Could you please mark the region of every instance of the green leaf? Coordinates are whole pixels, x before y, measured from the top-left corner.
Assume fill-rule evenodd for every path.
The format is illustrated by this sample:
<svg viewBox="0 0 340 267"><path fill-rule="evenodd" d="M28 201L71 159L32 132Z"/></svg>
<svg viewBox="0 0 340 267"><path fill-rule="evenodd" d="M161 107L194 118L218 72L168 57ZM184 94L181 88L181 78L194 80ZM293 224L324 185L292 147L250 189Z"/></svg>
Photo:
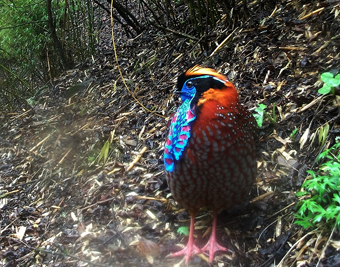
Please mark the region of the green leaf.
<svg viewBox="0 0 340 267"><path fill-rule="evenodd" d="M327 85L329 84L324 84L324 86L318 90L318 94L319 93L324 95L330 93L332 89L331 86Z"/></svg>
<svg viewBox="0 0 340 267"><path fill-rule="evenodd" d="M330 152L330 149L327 149L324 151L318 156L317 161L317 162L327 157Z"/></svg>
<svg viewBox="0 0 340 267"><path fill-rule="evenodd" d="M333 163L326 163L323 165L322 165L321 169L325 171L328 171L333 178L334 179L338 179L338 177L340 174L340 163L336 162L331 162Z"/></svg>
<svg viewBox="0 0 340 267"><path fill-rule="evenodd" d="M327 212L325 213L325 217L327 221L332 220L334 220L336 217L340 212L340 207L335 205L331 205L327 208Z"/></svg>
<svg viewBox="0 0 340 267"><path fill-rule="evenodd" d="M314 201L311 200L307 202L308 204L307 203L307 208L313 213L323 213L324 211L324 210L319 204Z"/></svg>
<svg viewBox="0 0 340 267"><path fill-rule="evenodd" d="M314 226L311 222L307 221L301 221L297 220L299 221L295 221L295 223L301 226L306 229L310 227L313 227Z"/></svg>
<svg viewBox="0 0 340 267"><path fill-rule="evenodd" d="M321 76L320 75L322 81L327 84L328 83L332 80L334 76L333 74L329 72L324 72L326 73L322 73Z"/></svg>
<svg viewBox="0 0 340 267"><path fill-rule="evenodd" d="M101 150L100 154L99 155L98 161L99 163L102 158L103 158L103 162L105 163L107 159L110 145L109 141L106 141L104 145Z"/></svg>
<svg viewBox="0 0 340 267"><path fill-rule="evenodd" d="M333 74L329 72L326 72L320 75L321 79L324 83L324 86L317 91L321 94L335 93L334 92L334 87L336 87L340 85L340 76L338 73L334 78L334 75Z"/></svg>
<svg viewBox="0 0 340 267"><path fill-rule="evenodd" d="M336 222L339 228L340 224L339 226L340 222L340 211L336 217Z"/></svg>
<svg viewBox="0 0 340 267"><path fill-rule="evenodd" d="M298 197L300 197L308 194L310 193L303 191L299 191L301 192L297 192L296 195Z"/></svg>
<svg viewBox="0 0 340 267"><path fill-rule="evenodd" d="M339 86L340 82L340 74L337 74L334 78L334 79L337 83Z"/></svg>
<svg viewBox="0 0 340 267"><path fill-rule="evenodd" d="M329 125L327 122L326 124L323 128L322 144L323 145L327 139L327 137L329 133Z"/></svg>
<svg viewBox="0 0 340 267"><path fill-rule="evenodd" d="M290 139L292 139L293 140L295 136L298 131L298 129L294 129L290 135Z"/></svg>
<svg viewBox="0 0 340 267"><path fill-rule="evenodd" d="M340 203L340 199L339 192L336 194L337 193L333 194L333 199L336 203L337 201L339 205Z"/></svg>
<svg viewBox="0 0 340 267"><path fill-rule="evenodd" d="M319 184L317 180L318 179L312 179L305 181L305 183L303 185L304 188L310 191L311 190L315 190L319 191L318 188L319 188Z"/></svg>
<svg viewBox="0 0 340 267"><path fill-rule="evenodd" d="M310 222L310 218L307 216L301 216L297 214L295 215L297 220L296 219L295 224L297 224L305 228L306 229L310 227L311 227L315 226Z"/></svg>
<svg viewBox="0 0 340 267"><path fill-rule="evenodd" d="M298 213L301 215L304 215L305 213L308 209L309 201L311 200L307 200L303 201L303 202L299 210L298 209Z"/></svg>
<svg viewBox="0 0 340 267"><path fill-rule="evenodd" d="M93 162L94 162L96 158L92 156L93 157L90 157L89 156L88 161L92 163Z"/></svg>
<svg viewBox="0 0 340 267"><path fill-rule="evenodd" d="M322 140L324 128L322 127L320 127L318 138L319 145L321 145L323 140Z"/></svg>
<svg viewBox="0 0 340 267"><path fill-rule="evenodd" d="M267 106L263 104L259 104L257 108L255 110L256 114L255 112L253 115L256 121L258 126L261 127L262 127L263 123L263 119L265 111L265 110Z"/></svg>
<svg viewBox="0 0 340 267"><path fill-rule="evenodd" d="M315 216L313 220L313 223L317 223L321 221L323 217L323 214L319 214Z"/></svg>
<svg viewBox="0 0 340 267"><path fill-rule="evenodd" d="M189 227L187 226L182 226L178 228L177 233L181 234L182 235L188 236L189 234Z"/></svg>

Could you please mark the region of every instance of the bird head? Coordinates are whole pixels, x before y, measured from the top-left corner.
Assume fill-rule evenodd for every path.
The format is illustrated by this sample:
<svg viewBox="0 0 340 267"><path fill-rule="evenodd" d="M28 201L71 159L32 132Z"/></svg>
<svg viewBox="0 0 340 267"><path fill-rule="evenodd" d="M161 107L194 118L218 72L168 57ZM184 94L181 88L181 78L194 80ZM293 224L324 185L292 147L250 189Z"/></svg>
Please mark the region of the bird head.
<svg viewBox="0 0 340 267"><path fill-rule="evenodd" d="M177 84L177 89L175 92L180 94L181 99L183 102L188 99L191 99L190 106L192 108L199 106L209 99L213 99L215 98L222 102L224 97L237 99L239 97L235 88L229 81L226 76L223 75L210 68L199 66L201 65L196 65L185 72L178 77Z"/></svg>
<svg viewBox="0 0 340 267"><path fill-rule="evenodd" d="M215 77L216 79L216 83L215 85L213 80L211 84L207 84L212 86L216 85L218 89L222 85L218 83L221 82L223 86L224 82L228 82L228 80L224 75L220 74L213 69L207 67L203 67L199 65L195 65L195 66L189 69L178 77L177 86L178 89L181 89L185 83L187 81L194 78L202 76L205 76L205 78L212 77L210 78Z"/></svg>

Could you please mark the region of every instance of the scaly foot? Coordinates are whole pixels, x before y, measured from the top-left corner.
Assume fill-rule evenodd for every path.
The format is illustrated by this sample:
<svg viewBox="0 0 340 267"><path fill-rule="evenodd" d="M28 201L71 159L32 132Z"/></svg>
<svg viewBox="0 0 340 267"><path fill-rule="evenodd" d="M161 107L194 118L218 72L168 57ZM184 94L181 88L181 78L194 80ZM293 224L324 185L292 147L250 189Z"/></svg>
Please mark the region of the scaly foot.
<svg viewBox="0 0 340 267"><path fill-rule="evenodd" d="M217 212L214 211L213 214L213 219L212 232L208 242L207 243L201 250L203 252L208 252L209 256L209 261L212 262L214 258L214 255L216 251L231 251L226 248L218 244L216 238L216 228L217 216Z"/></svg>

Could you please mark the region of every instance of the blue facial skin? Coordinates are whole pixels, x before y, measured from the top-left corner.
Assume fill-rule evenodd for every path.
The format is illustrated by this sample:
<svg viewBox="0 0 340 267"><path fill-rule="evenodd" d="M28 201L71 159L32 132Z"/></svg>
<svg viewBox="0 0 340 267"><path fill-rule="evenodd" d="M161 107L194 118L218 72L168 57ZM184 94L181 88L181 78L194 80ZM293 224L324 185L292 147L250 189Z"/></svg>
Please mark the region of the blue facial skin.
<svg viewBox="0 0 340 267"><path fill-rule="evenodd" d="M182 102L185 102L187 100L192 100L196 93L196 89L195 86L192 85L192 81L190 81L194 79L189 79L191 80L186 81L180 93L180 95ZM179 108L181 108L182 104ZM189 82L189 87L188 85Z"/></svg>

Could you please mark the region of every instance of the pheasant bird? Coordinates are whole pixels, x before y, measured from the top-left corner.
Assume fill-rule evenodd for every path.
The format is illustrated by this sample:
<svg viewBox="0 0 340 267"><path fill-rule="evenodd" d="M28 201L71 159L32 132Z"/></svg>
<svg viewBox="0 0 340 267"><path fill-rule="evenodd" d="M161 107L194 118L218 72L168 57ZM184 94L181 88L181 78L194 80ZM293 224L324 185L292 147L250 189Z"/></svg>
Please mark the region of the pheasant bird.
<svg viewBox="0 0 340 267"><path fill-rule="evenodd" d="M235 88L224 75L219 74L215 70L197 65L178 77L177 86L182 102L172 119L165 145L164 156L164 161L166 172L166 178L173 198L188 211L191 217L189 238L186 248L170 256L185 256L187 263L192 254L208 253L210 262L212 262L216 251L229 251L217 243L216 236L216 230L217 212L223 209L230 209L245 201L255 179L257 170L256 155L256 147L257 137L255 120L252 116L240 103L238 94ZM202 249L195 246L193 238L195 217L201 207L210 207L213 212L213 219L212 232L208 242Z"/></svg>

